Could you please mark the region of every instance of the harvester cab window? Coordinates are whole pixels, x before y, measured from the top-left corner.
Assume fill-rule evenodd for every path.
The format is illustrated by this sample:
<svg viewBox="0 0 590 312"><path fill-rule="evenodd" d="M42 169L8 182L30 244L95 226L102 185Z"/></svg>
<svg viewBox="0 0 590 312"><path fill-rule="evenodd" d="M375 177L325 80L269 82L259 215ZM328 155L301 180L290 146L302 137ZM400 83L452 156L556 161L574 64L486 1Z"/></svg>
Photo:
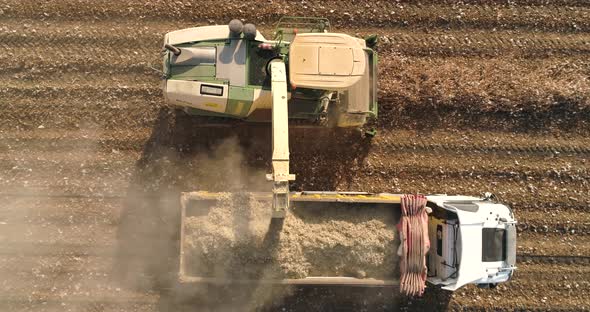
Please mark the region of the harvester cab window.
<svg viewBox="0 0 590 312"><path fill-rule="evenodd" d="M506 230L499 228L482 228L482 261L485 262L506 261Z"/></svg>

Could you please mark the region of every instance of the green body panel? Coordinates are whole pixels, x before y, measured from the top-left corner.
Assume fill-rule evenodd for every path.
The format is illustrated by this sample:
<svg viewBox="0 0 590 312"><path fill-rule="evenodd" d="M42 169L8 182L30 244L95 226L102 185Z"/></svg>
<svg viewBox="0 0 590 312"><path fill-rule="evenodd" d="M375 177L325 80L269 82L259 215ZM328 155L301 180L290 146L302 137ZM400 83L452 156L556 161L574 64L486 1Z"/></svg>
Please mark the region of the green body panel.
<svg viewBox="0 0 590 312"><path fill-rule="evenodd" d="M191 115L202 116L213 117L217 117L234 118L239 119L239 117L235 116L228 115L224 113L218 113L199 109L190 107L184 107L183 110L187 113Z"/></svg>
<svg viewBox="0 0 590 312"><path fill-rule="evenodd" d="M170 66L170 79L198 80L200 80L203 78L215 78L216 72L215 65L200 65L196 66Z"/></svg>
<svg viewBox="0 0 590 312"><path fill-rule="evenodd" d="M225 113L237 117L245 117L249 111L252 105L254 96L254 89L246 87L241 87L229 86L228 101Z"/></svg>

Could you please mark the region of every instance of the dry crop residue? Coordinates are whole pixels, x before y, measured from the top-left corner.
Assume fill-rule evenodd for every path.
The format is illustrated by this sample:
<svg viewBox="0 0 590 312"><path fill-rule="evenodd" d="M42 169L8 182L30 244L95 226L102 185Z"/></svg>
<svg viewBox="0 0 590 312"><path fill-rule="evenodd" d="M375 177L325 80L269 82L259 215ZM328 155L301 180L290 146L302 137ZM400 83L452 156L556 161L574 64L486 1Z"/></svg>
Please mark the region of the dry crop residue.
<svg viewBox="0 0 590 312"><path fill-rule="evenodd" d="M476 311L550 310L575 311L590 309L590 240L590 137L590 61L590 6L587 0L361 1L226 1L156 1L0 0L0 66L0 269L0 311L212 311L246 309L224 290L215 301L213 292L194 300L181 301L169 292L178 271L178 207L159 203L163 193L172 198L210 182L212 191L229 191L227 177L235 177L235 167L217 167L213 173L195 155L206 152L229 136L237 135L245 156L239 165L247 171L267 173L270 166L270 128L202 129L197 118L174 112L165 105L158 76L150 67L157 67L164 33L187 27L226 23L234 17L256 24L268 39L281 15L328 17L336 31L356 35L379 34L379 134L370 142L355 136L310 129L290 131L292 173L297 174L292 190L448 193L474 195L491 190L512 207L519 222L517 271L512 281L487 290L468 285L451 294L428 287L425 298L412 300L406 307ZM394 289L306 288L271 307L271 311L378 311L398 309ZM111 282L122 276L137 288Z"/></svg>
<svg viewBox="0 0 590 312"><path fill-rule="evenodd" d="M224 194L207 213L188 217L185 222L185 239L184 244L187 262L187 271L189 275L235 279L270 279L303 278L310 276L345 276L363 278L392 279L397 271L397 256L395 252L399 243L395 238L395 221L393 207L369 207L361 205L347 207L341 203L337 206L307 207L295 202L281 225L271 224L271 207L269 201L260 201L246 194Z"/></svg>

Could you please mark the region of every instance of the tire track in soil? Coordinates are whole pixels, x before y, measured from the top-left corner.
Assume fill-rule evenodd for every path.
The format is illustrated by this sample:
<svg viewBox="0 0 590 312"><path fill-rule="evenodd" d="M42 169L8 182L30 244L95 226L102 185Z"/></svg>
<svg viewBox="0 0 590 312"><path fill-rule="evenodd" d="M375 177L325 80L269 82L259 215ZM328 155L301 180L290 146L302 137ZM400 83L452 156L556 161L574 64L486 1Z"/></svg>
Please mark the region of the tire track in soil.
<svg viewBox="0 0 590 312"><path fill-rule="evenodd" d="M448 56L466 55L471 56L484 55L488 56L501 55L507 53L518 54L525 56L578 55L583 57L590 53L590 36L585 33L565 35L558 33L546 33L515 31L508 31L492 33L486 32L466 32L455 30L442 32L432 31L425 32L397 30L389 30L376 28L359 30L353 29L338 29L339 32L355 34L362 36L373 34L379 35L380 39L377 51L383 54L395 52L410 56L433 56L437 55ZM44 27L39 25L40 31L33 27L30 31L20 29L0 32L0 46L14 53L17 57L23 50L32 49L42 46L50 53L56 54L74 50L83 51L87 54L92 53L93 47L109 47L120 54L132 55L140 53L145 54L151 54L150 61L161 48L164 34L175 28L155 29L152 33L142 29L138 31L114 28L112 32L106 33L93 29L85 30L83 27L73 32L62 32L56 33L51 29L43 31ZM263 29L266 36L272 36L273 29ZM184 27L178 25L176 29Z"/></svg>
<svg viewBox="0 0 590 312"><path fill-rule="evenodd" d="M577 165L573 167L569 159L560 164L558 159L538 160L539 166L533 166L535 160L530 164L522 163L514 164L513 158L504 159L489 156L477 157L455 154L453 162L447 163L444 167L432 163L442 159L441 155L433 155L421 154L421 158L417 161L414 150L408 152L403 150L396 153L381 152L377 158L373 152L369 154L367 163L360 168L356 168L360 174L379 174L394 176L407 176L410 171L413 176L427 178L466 178L491 180L498 179L513 182L525 178L531 181L541 181L545 178L549 178L554 182L582 183L590 178L590 174L586 167ZM0 154L0 171L6 172L23 173L35 171L35 175L49 169L57 169L65 176L74 176L82 173L91 177L107 170L123 171L132 172L135 164L139 159L139 155L106 154L77 158L75 153L62 154L58 153L50 153L46 156L40 153L33 157L26 155L4 157ZM254 167L262 163L251 162ZM301 153L296 153L297 157L301 157ZM383 161L378 159L388 157ZM454 153L447 153L447 157ZM422 164L429 161L431 164ZM371 162L380 162L375 164Z"/></svg>
<svg viewBox="0 0 590 312"><path fill-rule="evenodd" d="M64 1L39 4L39 2L11 0L2 7L2 16L13 18L28 18L54 20L88 20L123 19L168 21L173 20L186 23L197 22L224 24L233 18L244 18L257 24L274 24L282 15L301 16L317 16L330 18L333 25L339 26L356 27L376 26L381 27L433 28L498 29L518 29L556 30L566 32L586 31L590 28L588 4L582 1L570 2L560 5L543 5L539 2L535 5L515 5L511 3L484 2L487 5L470 5L415 2L399 3L383 1L369 2L362 6L353 1L309 1L299 4L288 1L275 1L270 5L251 5L244 3L223 2L224 10L218 10L219 2L209 1L195 5L188 3L152 2L148 4L138 1L121 1L116 4L100 1L94 1L92 6L81 6L75 1Z"/></svg>
<svg viewBox="0 0 590 312"><path fill-rule="evenodd" d="M509 107L493 110L488 108L464 107L465 101L454 101L437 105L433 108L421 100L417 102L400 99L382 99L380 103L380 118L375 125L379 129L411 129L425 131L443 128L457 130L480 130L496 131L500 129L517 132L560 132L576 134L587 134L590 130L590 108L581 107L568 101L560 102L541 103L541 109L534 103L527 108ZM43 98L50 101L60 98L99 98L97 102L120 101L140 102L141 106L137 106L126 115L111 107L105 116L86 113L77 109L65 114L60 110L44 109L32 104L33 109L25 109L16 105L9 104L3 105L7 110L5 117L9 122L2 123L0 129L31 128L31 121L46 120L44 126L77 129L81 122L89 121L106 129L114 128L118 125L126 123L133 127L152 126L165 111L165 106L155 98L162 93L158 88L114 86L102 88L81 87L64 89L49 87L29 88L24 90L10 87L0 90L0 94L9 98L19 98L26 97ZM423 115L424 110L430 110L433 114ZM406 107L398 107L400 103L405 103ZM197 120L186 115L187 119ZM92 109L92 105L84 109ZM230 123L237 123L232 119Z"/></svg>
<svg viewBox="0 0 590 312"><path fill-rule="evenodd" d="M588 257L572 257L574 256L565 257L558 255L553 256L529 254L524 256L519 256L519 261L526 261L521 269L519 273L525 275L519 279L519 274L513 283L507 284L508 288L504 290L505 295L515 293L515 289L526 289L528 279L522 279L528 274L527 266L546 265L553 265L556 263L563 263L567 265L568 270L575 270L580 265L584 265L580 268L588 268L584 263ZM32 255L42 256L46 254L56 255L60 257L67 256L72 256L84 259L84 257L91 257L95 254L92 250L99 252L98 257L107 255L106 261L108 262L110 252L106 249L102 251L96 248L96 244L91 244L87 246L78 243L74 244L68 244L58 243L56 244L36 244L34 248L29 250L33 251ZM59 268L49 268L50 271L48 275L59 273L59 276L64 275L68 278L63 281L68 282L69 287L76 287L76 284L71 284L72 277L75 281L76 276L86 275L83 273L77 273L80 271L68 269L68 262L60 263ZM6 255L6 251L13 245L14 254L19 255L27 255L27 248L23 248L23 242L18 242L15 244L4 244L0 253ZM530 246L529 248L535 248L540 236L535 234L524 240L519 240L519 248ZM536 280L537 285L540 283L548 287L563 286L559 283L552 282L554 278L544 275L545 280ZM575 286L577 280L586 281L580 274L574 275L567 275L571 277L568 282ZM96 274L99 284L105 283L109 280L101 277L100 270ZM74 292L83 292L87 290L87 287L98 287L93 284L90 286L84 286L77 288ZM60 278L52 280L53 285L61 285ZM87 266L82 262L77 267L86 270ZM33 270L34 274L43 274L44 270ZM139 258L145 259L145 253L138 253ZM564 272L558 272L559 278L563 276ZM69 261L74 261L79 262L84 260L75 259ZM117 290L119 296L125 295L125 293L121 293ZM109 297L107 293L101 297ZM96 282L96 277L91 280ZM22 279L24 275L18 275ZM23 287L27 287L25 281ZM574 295L571 299L577 299ZM98 291L104 290L99 287ZM92 259L100 262L102 260ZM519 285L524 282L523 286ZM18 288L18 284L14 287ZM69 289L66 286L66 291ZM540 237L544 237L542 234ZM77 299L71 300L76 301ZM104 264L99 264L103 266Z"/></svg>
<svg viewBox="0 0 590 312"><path fill-rule="evenodd" d="M371 191L378 192L382 191L397 192L418 188L420 192L446 192L451 194L465 191L471 194L479 194L478 186L493 191L510 203L517 204L521 201L528 202L531 207L582 207L588 198L584 193L588 188L588 173L586 165L569 167L573 164L566 160L562 171L551 168L551 160L545 169L525 166L512 166L509 159L506 165L487 166L484 162L501 163L501 159L484 157L485 161L465 155L461 156L454 156L454 160L444 165L440 155L416 154L412 151L408 153L388 156L387 153L368 154L366 164L351 163L348 167L354 171L354 175L341 176L340 180L306 178L310 173L309 168L297 165L298 163L311 164L313 170L330 174L330 165L325 158L325 152L309 149L293 153L294 168L304 176L293 185L294 190L322 189L327 190L355 187L361 189L365 182L374 187ZM5 192L23 187L62 193L59 189L74 194L82 194L87 191L116 195L122 193L116 189L127 186L137 173L135 163L141 158L136 154L132 154L131 158L119 152L111 152L109 157L105 157L105 153L94 153L90 148L90 154L97 158L76 161L76 157L71 152L50 160L43 160L41 155L32 157L10 156L0 170L7 176L0 183L5 185ZM186 189L199 185L199 178L181 174L188 167L196 173L205 173L198 169L198 155L167 154L180 163L167 166L167 171L180 173L178 178L167 178L158 184L168 183ZM251 159L245 162L263 172L268 169L268 161L254 160L265 155L264 151L258 150ZM210 186L214 190L222 190L225 182L222 180ZM558 195L562 198L545 205L545 199ZM383 181L387 187L377 187L377 181ZM398 158L399 160L380 161L381 158ZM462 184L450 183L461 179ZM223 169L218 174L223 178ZM522 183L523 177L528 182Z"/></svg>
<svg viewBox="0 0 590 312"><path fill-rule="evenodd" d="M590 140L585 136L563 134L555 135L540 133L536 134L481 131L472 131L467 133L442 129L426 132L407 130L393 130L389 129L384 131L372 141L357 140L356 144L360 145L369 144L372 151L385 153L408 152L418 152L438 154L498 154L507 157L522 156L554 158L576 156L586 156L589 152L587 146ZM49 151L72 150L77 146L82 151L89 147L96 147L109 153L117 146L121 146L120 150L142 151L154 130L147 127L129 127L114 129L89 128L67 129L43 129L36 127L37 123L31 125L31 129L1 130L2 136L0 140L5 147L4 151L30 148L36 151ZM337 131L332 133L325 129L293 129L290 135L301 140L312 132L323 138L332 139L337 147L346 148L346 139L362 137L354 131ZM236 130L226 127L214 129L224 137L245 133L244 137L256 135L268 136L267 130L269 126L238 125ZM215 139L206 137L209 131L207 127L194 124L194 129L179 133L187 136L187 142L203 144L215 143ZM183 140L162 142L167 146L182 145ZM315 141L310 143L309 148L321 149L322 145ZM584 163L584 158L577 158Z"/></svg>
<svg viewBox="0 0 590 312"><path fill-rule="evenodd" d="M513 296L510 301L501 301L500 307L496 298L502 294L508 293L521 295L529 289L533 285L525 281L535 279L537 284L550 287L552 291L538 293L535 295L531 292L528 298L538 300L532 305L539 305L542 301L543 297L548 297L561 296L561 301L567 301L569 299L577 299L575 294L580 292L580 287L584 287L587 281L583 278L588 274L587 270L574 268L559 274L552 274L547 272L554 272L557 267L551 264L523 264L514 282L507 286L501 285L495 290L479 290L475 288L467 288L460 291L463 297L467 293L472 293L472 298L482 295L484 303L495 303L495 308L509 308L519 304L518 300L513 300L520 296ZM103 295L101 300L96 300L97 304L114 303L125 304L150 303L154 303L152 298L135 294L130 294L129 301L120 299L121 293L116 293L114 297L112 293L107 293ZM94 298L90 298L83 295L70 296L65 300L69 304L86 304L91 303ZM16 304L28 297L24 294L20 296L4 296L3 299L4 304L10 303ZM56 299L46 296L38 301L51 303ZM568 287L571 289L570 293L563 296L559 290ZM468 307L474 302L460 302ZM556 307L565 305L561 304Z"/></svg>
<svg viewBox="0 0 590 312"><path fill-rule="evenodd" d="M294 131L292 141L296 145L292 154L294 166L301 178L294 184L294 189L318 189L327 190L356 188L365 190L399 192L419 187L421 192L438 192L479 194L483 189L493 190L510 204L529 209L562 209L585 210L583 202L588 200L583 190L587 189L588 169L586 162L575 153L576 147L560 148L561 143L576 144L573 138L563 140L549 136L540 136L532 140L526 135L515 136L493 134L499 148L495 150L485 149L480 151L468 148L487 138L488 133L466 137L459 133L452 135L446 132L431 133L431 143L423 140L417 144L435 144L431 152L415 148L416 143L406 144L404 149L381 148L393 139L402 142L414 139L412 132L394 132L380 136L365 155L362 164L352 159L342 161L351 163L347 166L354 174L342 172L331 164L327 153L337 150L343 152L350 149L346 137L328 151L320 145L304 143L305 132ZM74 132L38 129L30 132L11 132L4 135L5 140L0 142L9 147L3 171L8 178L1 183L6 185L5 191L16 190L23 185L33 189L49 191L53 194L61 194L65 191L71 194L82 194L88 191L111 195L122 194L114 190L128 185L130 180L137 172L133 165L141 158L138 149L125 150L122 142L134 147L146 146L148 130L143 137L135 129L131 138L126 131L95 132L87 131ZM161 147L177 149L172 155L179 163L167 167L170 172L178 172L181 176L187 166L199 167L194 162L196 154L189 150L181 151L188 142L172 143ZM270 152L269 147L255 145L246 150L248 164L263 171L268 169L268 161L263 157ZM189 189L198 184L199 179L189 175L179 179L166 180L179 187ZM525 144L535 145L544 140L549 153L523 152L528 150ZM321 136L314 130L314 135L320 141L338 141L338 135ZM520 147L513 152L502 148L504 144ZM31 152L30 146L35 146L36 155L22 155L24 151ZM450 143L444 148L438 149L439 145L435 143L443 140ZM223 190L224 182L210 186L217 190ZM547 202L547 198L555 197L559 193L560 198ZM199 144L212 144L206 139ZM75 156L90 152L87 157ZM335 170L339 178L333 181ZM205 138L207 131L198 137ZM241 133L247 138L253 135ZM585 137L579 144L585 144ZM520 183L523 178L529 182ZM105 187L105 181L112 185Z"/></svg>

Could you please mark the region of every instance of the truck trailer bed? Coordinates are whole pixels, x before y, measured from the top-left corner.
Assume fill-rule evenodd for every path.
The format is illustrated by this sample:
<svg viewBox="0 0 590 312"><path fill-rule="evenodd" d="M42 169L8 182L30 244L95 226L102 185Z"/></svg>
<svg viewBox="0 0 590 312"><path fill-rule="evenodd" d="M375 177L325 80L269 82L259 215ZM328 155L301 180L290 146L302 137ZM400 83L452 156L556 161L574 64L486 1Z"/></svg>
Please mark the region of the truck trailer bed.
<svg viewBox="0 0 590 312"><path fill-rule="evenodd" d="M224 283L256 283L377 286L398 285L399 274L397 250L400 242L396 229L400 216L400 199L399 195L383 194L321 192L290 193L291 205L285 219L272 219L271 193L222 193L192 192L183 194L181 201L182 215L179 278L181 282Z"/></svg>

